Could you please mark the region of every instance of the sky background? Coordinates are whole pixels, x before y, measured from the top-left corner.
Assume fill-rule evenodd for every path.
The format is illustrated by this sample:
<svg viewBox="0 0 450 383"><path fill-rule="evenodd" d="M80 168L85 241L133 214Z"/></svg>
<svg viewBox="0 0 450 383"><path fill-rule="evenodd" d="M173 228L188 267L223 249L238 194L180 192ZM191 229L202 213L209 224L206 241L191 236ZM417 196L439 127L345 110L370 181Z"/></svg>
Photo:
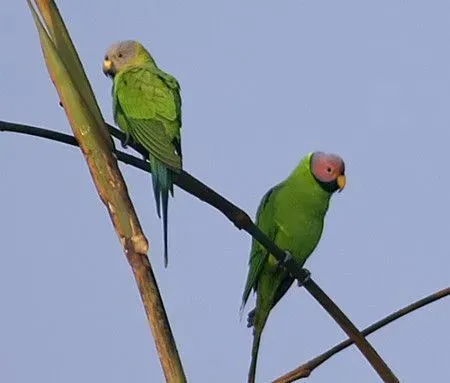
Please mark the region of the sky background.
<svg viewBox="0 0 450 383"><path fill-rule="evenodd" d="M450 4L446 1L230 1L225 2L132 0L126 1L57 1L106 119L112 122L110 82L100 70L106 48L116 40L138 39L151 51L161 68L176 76L182 87L184 168L254 216L260 199L267 189L286 177L306 153L317 149L339 153L346 161L348 187L332 199L321 243L307 264L315 280L360 328L413 301L449 285L449 233L450 49ZM7 133L0 133L0 227L2 246L0 261L0 382L163 382L163 375L135 282L108 215L97 194L80 150L42 139ZM170 238L169 269L163 268L161 223L156 216L150 176L129 166L121 165L143 228L150 241L150 255L189 382L245 382L250 359L251 331L238 318L246 271L251 237L238 230L217 211L178 188L170 206ZM1 59L0 64L0 119L36 125L68 133L70 128L44 65L35 28L25 0L3 3L0 18ZM346 338L343 332L304 289L292 288L271 314L262 341L256 381L266 383ZM442 300L390 325L368 338L402 382L450 382L449 300ZM353 346L314 371L308 382L380 382L376 374Z"/></svg>

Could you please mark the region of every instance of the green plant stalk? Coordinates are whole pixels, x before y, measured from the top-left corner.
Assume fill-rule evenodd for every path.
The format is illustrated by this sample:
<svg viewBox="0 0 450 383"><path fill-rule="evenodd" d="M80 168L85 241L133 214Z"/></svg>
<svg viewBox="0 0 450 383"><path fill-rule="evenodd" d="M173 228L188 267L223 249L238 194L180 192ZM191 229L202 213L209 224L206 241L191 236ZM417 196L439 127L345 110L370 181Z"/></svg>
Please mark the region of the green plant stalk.
<svg viewBox="0 0 450 383"><path fill-rule="evenodd" d="M134 274L147 315L167 382L177 383L186 381L182 366L168 320L150 263L147 257L148 243L144 235L113 152L113 145L86 77L80 77L79 72L84 73L82 67L78 64L78 72L73 68L77 66L74 56L79 61L73 46L65 49L61 48L70 39L65 28L59 30L64 24L53 1L36 1L42 10L47 23L48 33L29 0L27 0L38 31L45 60L52 80L57 90L74 134L87 162L92 177L100 197L107 208L120 241ZM50 36L59 36L56 44ZM60 37L66 35L66 39Z"/></svg>

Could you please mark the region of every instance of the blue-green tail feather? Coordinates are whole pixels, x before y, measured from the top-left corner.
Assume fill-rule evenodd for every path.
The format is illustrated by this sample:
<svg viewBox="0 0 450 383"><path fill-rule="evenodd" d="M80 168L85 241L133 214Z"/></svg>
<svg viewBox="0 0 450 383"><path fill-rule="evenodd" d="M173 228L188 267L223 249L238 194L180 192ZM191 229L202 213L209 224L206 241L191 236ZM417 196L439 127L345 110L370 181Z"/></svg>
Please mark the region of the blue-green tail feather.
<svg viewBox="0 0 450 383"><path fill-rule="evenodd" d="M162 197L163 227L164 251L164 264L166 268L168 264L168 204L169 190L164 190L162 193Z"/></svg>
<svg viewBox="0 0 450 383"><path fill-rule="evenodd" d="M161 203L161 192L160 183L158 177L155 173L156 173L156 166L151 165L152 175L152 180L154 195L156 203L156 208L158 217L161 218L161 211L160 207Z"/></svg>
<svg viewBox="0 0 450 383"><path fill-rule="evenodd" d="M164 264L166 268L168 264L168 205L169 191L173 197L173 179L171 171L160 161L152 156L149 158L152 173L153 187L155 198L158 217L161 218L161 204L162 206L163 233L164 247Z"/></svg>

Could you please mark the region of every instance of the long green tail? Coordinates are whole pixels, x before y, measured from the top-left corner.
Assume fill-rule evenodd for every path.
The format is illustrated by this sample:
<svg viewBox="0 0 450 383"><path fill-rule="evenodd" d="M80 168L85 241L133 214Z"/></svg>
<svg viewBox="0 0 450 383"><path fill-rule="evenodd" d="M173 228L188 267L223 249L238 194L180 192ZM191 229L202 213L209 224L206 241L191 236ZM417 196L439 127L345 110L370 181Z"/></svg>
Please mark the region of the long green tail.
<svg viewBox="0 0 450 383"><path fill-rule="evenodd" d="M255 330L253 336L252 354L248 377L248 383L255 383L257 361L259 349L261 337L261 332Z"/></svg>
<svg viewBox="0 0 450 383"><path fill-rule="evenodd" d="M249 315L249 321L251 320L253 323L253 335L252 354L250 366L248 376L248 383L255 383L256 373L256 369L261 337L264 328L270 311L263 312L263 307L256 307L252 314Z"/></svg>
<svg viewBox="0 0 450 383"><path fill-rule="evenodd" d="M161 218L161 203L162 205L163 233L164 243L164 264L166 268L168 264L168 203L169 191L173 195L173 179L171 171L160 161L151 155L149 159L152 175L153 187L158 217Z"/></svg>

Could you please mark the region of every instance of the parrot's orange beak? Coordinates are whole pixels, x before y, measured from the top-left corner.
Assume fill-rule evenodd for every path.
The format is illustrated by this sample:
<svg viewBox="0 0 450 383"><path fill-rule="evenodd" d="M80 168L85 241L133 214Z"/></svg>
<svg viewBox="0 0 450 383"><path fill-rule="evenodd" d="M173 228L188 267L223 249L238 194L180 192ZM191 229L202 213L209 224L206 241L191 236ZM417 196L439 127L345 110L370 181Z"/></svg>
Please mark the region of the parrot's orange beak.
<svg viewBox="0 0 450 383"><path fill-rule="evenodd" d="M112 76L114 73L113 65L111 61L109 59L105 59L103 62L102 70L106 76Z"/></svg>
<svg viewBox="0 0 450 383"><path fill-rule="evenodd" d="M340 192L345 188L346 182L346 177L345 175L341 175L337 177L337 184L339 188L339 192Z"/></svg>

